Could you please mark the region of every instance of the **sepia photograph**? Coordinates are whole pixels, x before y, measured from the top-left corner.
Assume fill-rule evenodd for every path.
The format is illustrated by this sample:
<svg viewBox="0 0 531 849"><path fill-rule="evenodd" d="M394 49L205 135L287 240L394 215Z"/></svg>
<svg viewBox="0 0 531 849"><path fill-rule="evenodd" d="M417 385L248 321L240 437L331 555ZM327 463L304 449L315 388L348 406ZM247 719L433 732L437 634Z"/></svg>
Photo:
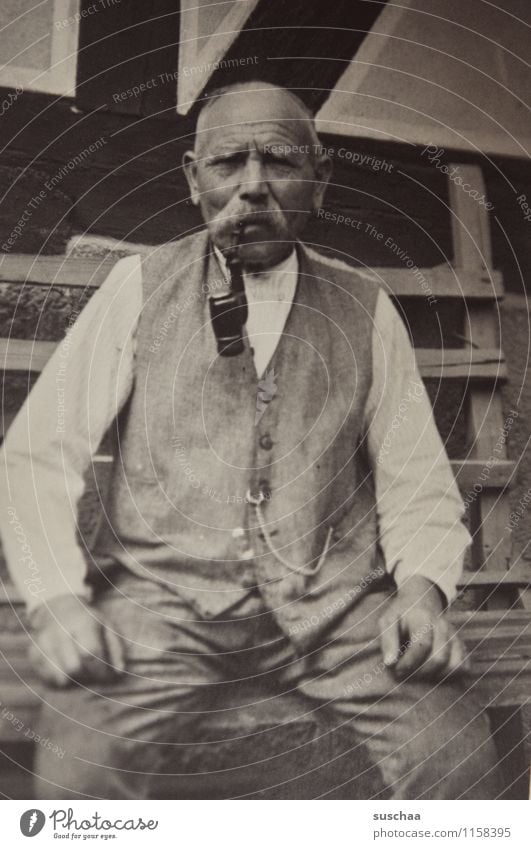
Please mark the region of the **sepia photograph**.
<svg viewBox="0 0 531 849"><path fill-rule="evenodd" d="M169 815L180 801L342 801L347 820L364 812L358 846L431 838L495 838L490 845L526 845L503 804L529 801L531 748L531 411L529 291L531 284L531 5L521 0L0 0L0 347L2 371L0 477L0 795L13 840L67 838L171 839ZM243 805L248 840L255 843L256 814Z"/></svg>

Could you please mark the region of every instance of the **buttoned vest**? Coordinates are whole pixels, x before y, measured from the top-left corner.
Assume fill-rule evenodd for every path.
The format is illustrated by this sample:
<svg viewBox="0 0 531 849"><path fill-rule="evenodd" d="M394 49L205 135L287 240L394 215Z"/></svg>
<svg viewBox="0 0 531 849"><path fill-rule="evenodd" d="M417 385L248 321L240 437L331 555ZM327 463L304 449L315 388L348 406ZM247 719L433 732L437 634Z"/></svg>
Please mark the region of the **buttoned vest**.
<svg viewBox="0 0 531 849"><path fill-rule="evenodd" d="M143 304L136 335L133 391L118 424L119 438L103 525L97 537L96 552L142 576L161 583L190 603L201 617L223 615L255 585L283 631L297 644L306 645L368 592L385 583L372 474L367 457L364 413L372 375L371 343L377 288L346 266L329 261L298 244L299 274L294 302L266 375L259 380L248 344L241 356L218 357L209 314L208 296L225 284L205 231L153 250L142 260Z"/></svg>

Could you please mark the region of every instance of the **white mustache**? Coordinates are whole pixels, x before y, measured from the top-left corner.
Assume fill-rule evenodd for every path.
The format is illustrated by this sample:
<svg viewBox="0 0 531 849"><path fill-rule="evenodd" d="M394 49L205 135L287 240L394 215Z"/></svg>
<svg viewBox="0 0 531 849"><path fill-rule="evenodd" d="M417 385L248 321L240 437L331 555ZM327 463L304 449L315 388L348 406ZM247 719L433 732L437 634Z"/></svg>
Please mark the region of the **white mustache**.
<svg viewBox="0 0 531 849"><path fill-rule="evenodd" d="M246 223L265 223L269 224L276 230L278 234L289 234L289 229L284 214L280 207L276 204L260 208L250 208L237 201L235 202L229 202L225 208L218 214L212 223L220 233L226 233L229 231L238 231L239 228Z"/></svg>

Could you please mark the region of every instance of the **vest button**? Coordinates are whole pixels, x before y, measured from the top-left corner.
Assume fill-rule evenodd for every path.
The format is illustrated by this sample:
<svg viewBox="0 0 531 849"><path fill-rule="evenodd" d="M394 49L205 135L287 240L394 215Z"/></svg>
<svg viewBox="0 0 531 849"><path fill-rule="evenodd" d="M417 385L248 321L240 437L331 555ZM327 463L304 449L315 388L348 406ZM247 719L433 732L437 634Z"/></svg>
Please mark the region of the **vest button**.
<svg viewBox="0 0 531 849"><path fill-rule="evenodd" d="M248 573L244 573L241 578L241 586L247 589L256 587L256 579L253 575Z"/></svg>
<svg viewBox="0 0 531 849"><path fill-rule="evenodd" d="M273 529L269 531L269 537L274 537L279 534L277 529ZM259 531L258 536L258 537L261 541L265 541L265 537L263 533Z"/></svg>
<svg viewBox="0 0 531 849"><path fill-rule="evenodd" d="M262 493L264 500L270 500L272 495L269 481L265 479L261 479L259 482L259 491Z"/></svg>
<svg viewBox="0 0 531 849"><path fill-rule="evenodd" d="M267 451L271 450L274 444L269 433L266 433L261 436L259 440L259 444L261 448Z"/></svg>

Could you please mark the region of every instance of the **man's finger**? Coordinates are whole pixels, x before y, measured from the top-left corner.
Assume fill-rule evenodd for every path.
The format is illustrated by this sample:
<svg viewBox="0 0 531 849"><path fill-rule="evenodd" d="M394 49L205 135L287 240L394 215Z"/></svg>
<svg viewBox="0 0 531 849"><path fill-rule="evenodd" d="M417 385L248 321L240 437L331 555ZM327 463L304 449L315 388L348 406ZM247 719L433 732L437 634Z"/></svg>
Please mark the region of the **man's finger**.
<svg viewBox="0 0 531 849"><path fill-rule="evenodd" d="M109 661L112 667L120 674L125 671L125 663L124 648L122 640L110 629L105 629L104 635Z"/></svg>
<svg viewBox="0 0 531 849"><path fill-rule="evenodd" d="M36 672L44 681L52 686L65 687L72 683L71 676L79 666L79 658L75 653L69 656L68 650L62 652L56 642L44 633L39 638L30 648L30 659Z"/></svg>
<svg viewBox="0 0 531 849"><path fill-rule="evenodd" d="M381 637L381 647L383 656L383 660L386 666L394 666L398 661L400 654L400 622L399 618L393 617L387 618L383 616L380 621Z"/></svg>
<svg viewBox="0 0 531 849"><path fill-rule="evenodd" d="M446 668L449 661L451 650L451 640L445 619L442 618L436 621L433 631L431 651L426 660L419 670L419 676L426 678L438 677Z"/></svg>
<svg viewBox="0 0 531 849"><path fill-rule="evenodd" d="M53 640L49 640L52 647L52 652L62 670L71 678L75 680L80 673L83 667L83 657L77 646L69 635L59 635L55 634Z"/></svg>
<svg viewBox="0 0 531 849"><path fill-rule="evenodd" d="M123 644L118 636L109 629L100 626L90 629L86 629L84 634L78 639L83 640L82 652L83 668L83 680L104 682L110 680L117 674L121 674L125 668Z"/></svg>
<svg viewBox="0 0 531 849"><path fill-rule="evenodd" d="M432 649L434 628L419 611L417 615L405 615L401 621L407 626L403 629L407 635L403 642L401 655L395 669L397 675L406 676L419 668L428 658Z"/></svg>
<svg viewBox="0 0 531 849"><path fill-rule="evenodd" d="M42 652L36 645L32 645L29 650L29 660L34 671L43 682L49 686L58 687L65 686L68 682L67 676L54 665Z"/></svg>
<svg viewBox="0 0 531 849"><path fill-rule="evenodd" d="M454 634L451 639L449 659L445 671L447 675L469 671L471 667L470 659L463 644L458 636Z"/></svg>
<svg viewBox="0 0 531 849"><path fill-rule="evenodd" d="M88 628L79 638L82 642L82 669L79 679L82 683L93 682L106 682L113 678L115 674L115 670L108 643L103 627L98 626Z"/></svg>

